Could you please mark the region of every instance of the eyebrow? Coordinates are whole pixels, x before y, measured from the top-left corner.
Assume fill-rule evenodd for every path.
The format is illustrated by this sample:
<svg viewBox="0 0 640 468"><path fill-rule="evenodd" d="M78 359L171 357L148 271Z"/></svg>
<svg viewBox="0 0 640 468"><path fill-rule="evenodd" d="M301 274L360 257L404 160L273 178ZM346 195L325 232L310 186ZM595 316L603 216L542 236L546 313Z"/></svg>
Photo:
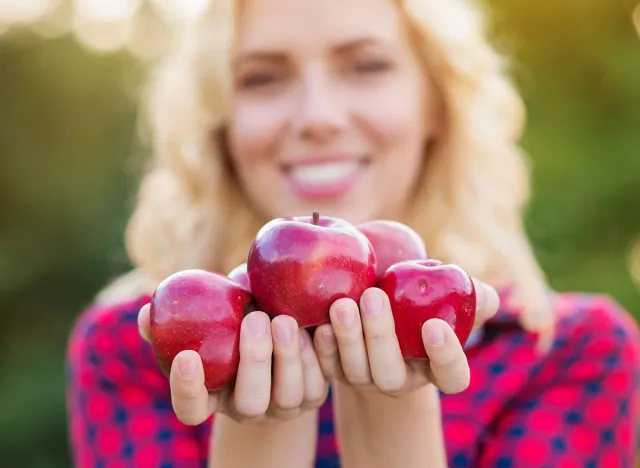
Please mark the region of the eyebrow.
<svg viewBox="0 0 640 468"><path fill-rule="evenodd" d="M341 53L347 52L359 48L369 46L385 46L389 45L384 41L371 37L363 37L354 39L341 43L335 47L335 50Z"/></svg>
<svg viewBox="0 0 640 468"><path fill-rule="evenodd" d="M234 61L234 65L238 65L244 62L255 60L277 62L282 62L286 60L286 54L280 51L267 49L254 49L240 52ZM362 37L342 42L332 48L336 53L345 53L361 47L372 46L387 45L386 42L370 37Z"/></svg>

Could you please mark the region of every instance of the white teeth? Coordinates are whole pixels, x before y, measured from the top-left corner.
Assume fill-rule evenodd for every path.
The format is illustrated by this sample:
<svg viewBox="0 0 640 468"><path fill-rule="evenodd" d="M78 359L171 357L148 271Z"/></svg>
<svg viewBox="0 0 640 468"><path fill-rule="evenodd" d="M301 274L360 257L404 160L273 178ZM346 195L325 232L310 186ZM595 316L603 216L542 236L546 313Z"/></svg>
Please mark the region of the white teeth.
<svg viewBox="0 0 640 468"><path fill-rule="evenodd" d="M339 162L335 163L330 163L314 165L302 165L291 167L291 175L302 183L317 184L331 183L349 176L356 172L360 166L357 162Z"/></svg>

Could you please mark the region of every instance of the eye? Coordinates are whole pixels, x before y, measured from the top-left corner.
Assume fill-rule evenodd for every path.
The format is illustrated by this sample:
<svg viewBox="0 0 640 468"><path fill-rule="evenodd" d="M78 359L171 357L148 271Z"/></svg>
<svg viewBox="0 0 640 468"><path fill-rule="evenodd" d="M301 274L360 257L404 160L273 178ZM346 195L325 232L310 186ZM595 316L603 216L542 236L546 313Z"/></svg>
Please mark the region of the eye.
<svg viewBox="0 0 640 468"><path fill-rule="evenodd" d="M282 77L276 73L264 72L257 72L244 75L239 80L239 84L241 88L246 89L258 88L272 85L276 84L280 81Z"/></svg>
<svg viewBox="0 0 640 468"><path fill-rule="evenodd" d="M356 72L366 74L383 72L391 69L391 65L388 61L382 60L371 59L369 60L364 60L356 61L353 67Z"/></svg>

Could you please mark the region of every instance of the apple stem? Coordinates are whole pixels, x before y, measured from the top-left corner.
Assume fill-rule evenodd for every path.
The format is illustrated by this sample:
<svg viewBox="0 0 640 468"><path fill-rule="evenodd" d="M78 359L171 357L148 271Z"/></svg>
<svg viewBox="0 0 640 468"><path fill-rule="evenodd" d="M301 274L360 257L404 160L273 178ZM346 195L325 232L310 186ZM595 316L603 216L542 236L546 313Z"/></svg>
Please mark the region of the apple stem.
<svg viewBox="0 0 640 468"><path fill-rule="evenodd" d="M314 210L312 217L312 222L314 225L318 225L320 214L319 216L319 212L315 211Z"/></svg>

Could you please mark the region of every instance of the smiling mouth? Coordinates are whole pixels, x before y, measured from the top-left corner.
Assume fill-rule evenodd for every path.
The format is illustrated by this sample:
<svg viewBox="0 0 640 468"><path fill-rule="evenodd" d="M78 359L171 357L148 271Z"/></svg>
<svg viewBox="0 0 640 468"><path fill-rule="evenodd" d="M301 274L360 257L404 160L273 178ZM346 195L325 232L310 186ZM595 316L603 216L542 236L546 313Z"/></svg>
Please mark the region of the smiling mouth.
<svg viewBox="0 0 640 468"><path fill-rule="evenodd" d="M370 163L370 157L363 157L358 159L346 159L306 161L299 163L286 164L282 166L282 171L295 193L306 198L329 198L341 196L353 189L367 170Z"/></svg>

